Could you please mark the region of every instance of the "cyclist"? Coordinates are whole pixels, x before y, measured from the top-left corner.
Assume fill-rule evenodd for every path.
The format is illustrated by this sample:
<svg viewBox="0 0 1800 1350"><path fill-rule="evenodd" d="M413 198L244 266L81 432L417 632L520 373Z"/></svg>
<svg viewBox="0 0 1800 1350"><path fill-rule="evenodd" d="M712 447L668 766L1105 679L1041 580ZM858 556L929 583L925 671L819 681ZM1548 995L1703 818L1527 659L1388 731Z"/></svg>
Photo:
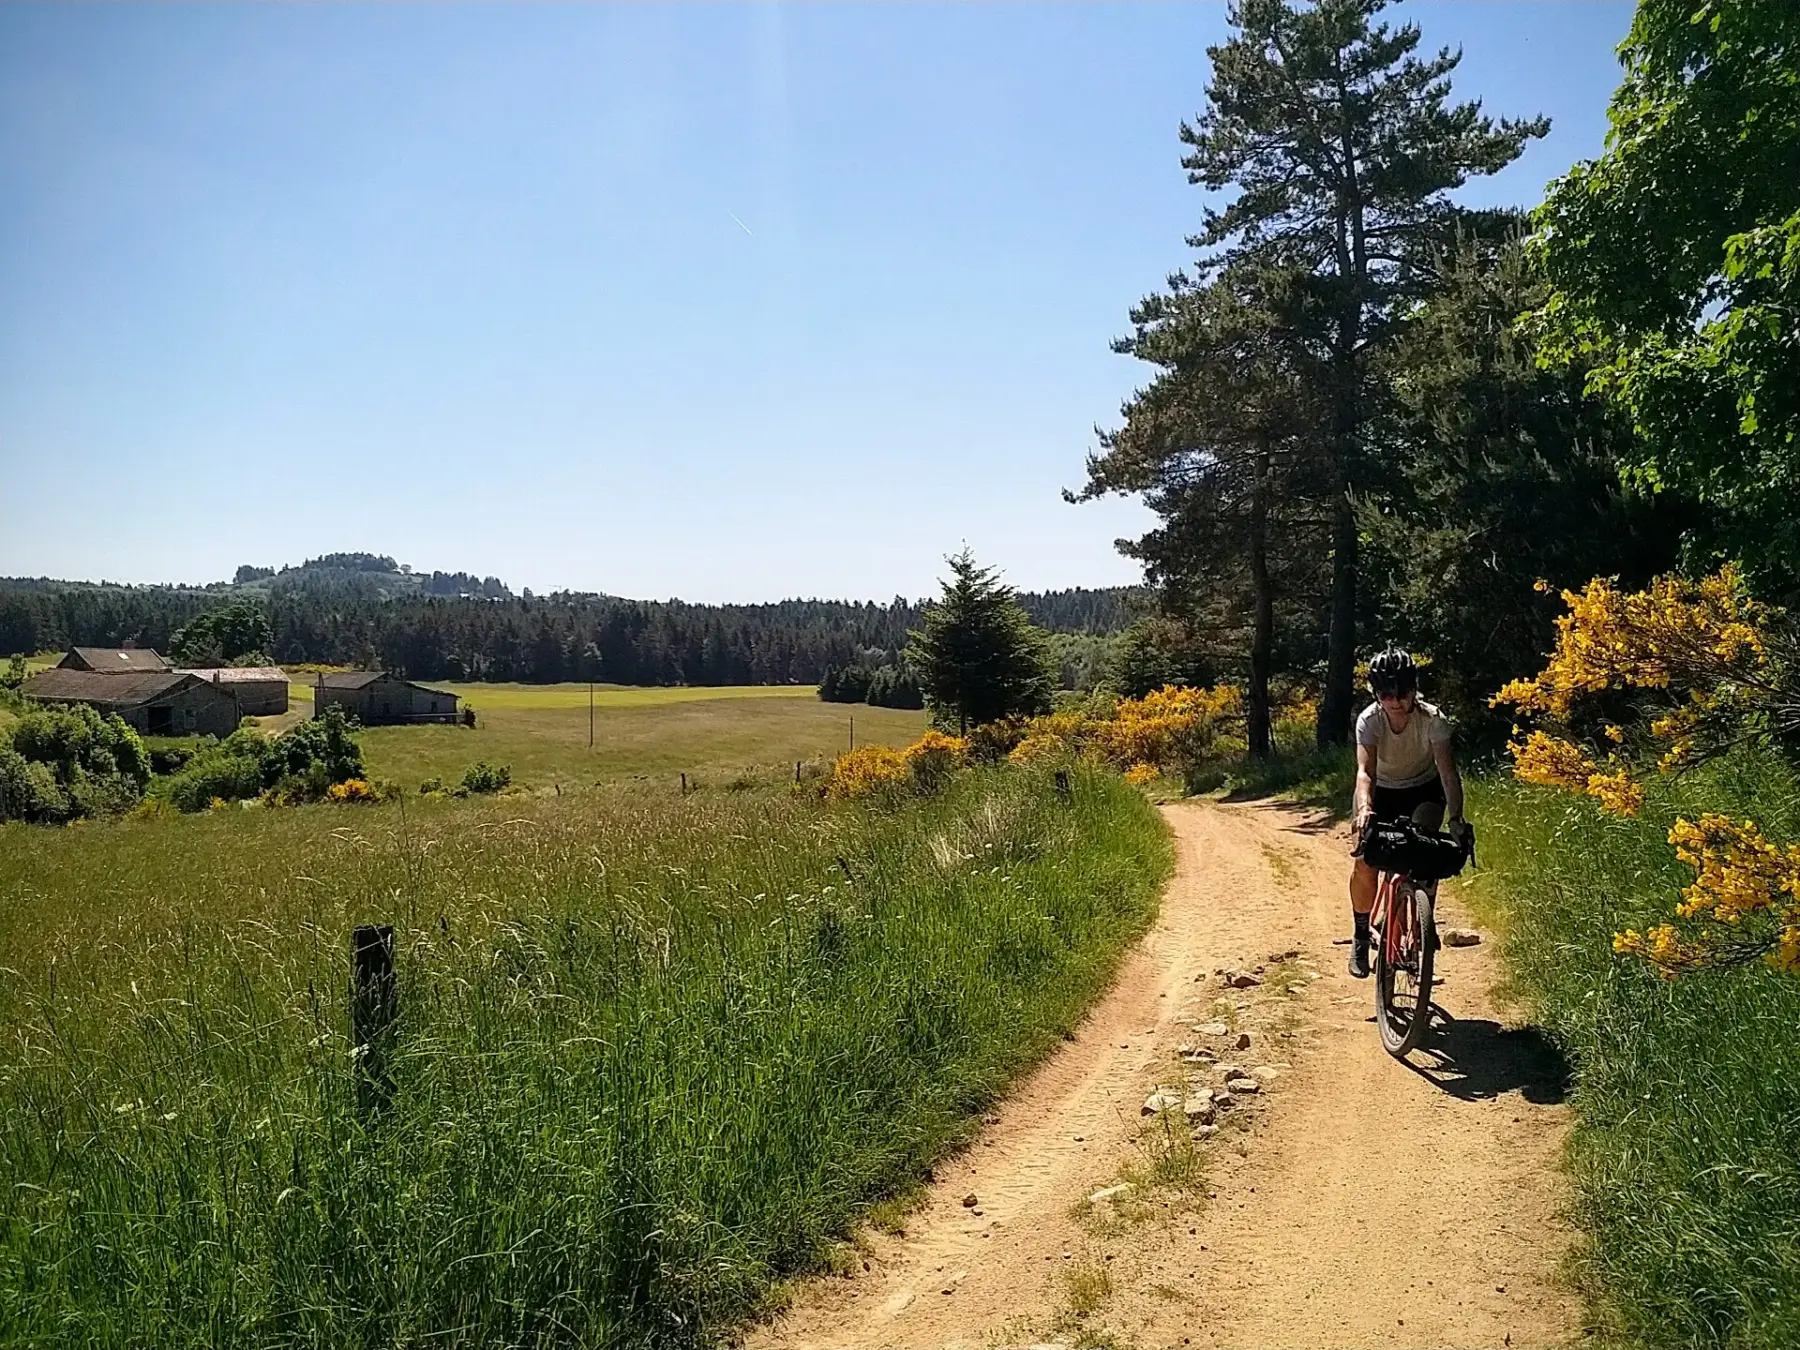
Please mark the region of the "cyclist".
<svg viewBox="0 0 1800 1350"><path fill-rule="evenodd" d="M1417 668L1408 652L1391 647L1371 659L1367 676L1373 701L1358 718L1355 730L1357 763L1353 823L1357 841L1370 820L1409 817L1426 829L1438 830L1448 809L1450 832L1460 841L1465 833L1463 789L1453 756L1450 724L1439 709L1417 697ZM1369 976L1370 916L1377 890L1377 871L1360 857L1355 858L1349 884L1354 930L1348 973L1358 979Z"/></svg>

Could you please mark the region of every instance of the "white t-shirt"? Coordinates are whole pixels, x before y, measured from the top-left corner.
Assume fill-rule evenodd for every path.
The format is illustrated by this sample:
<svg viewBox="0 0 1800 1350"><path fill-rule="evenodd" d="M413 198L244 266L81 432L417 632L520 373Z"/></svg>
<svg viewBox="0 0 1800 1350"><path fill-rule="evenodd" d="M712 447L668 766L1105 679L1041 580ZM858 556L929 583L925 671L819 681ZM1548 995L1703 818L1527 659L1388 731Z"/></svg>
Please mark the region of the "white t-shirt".
<svg viewBox="0 0 1800 1350"><path fill-rule="evenodd" d="M1436 706L1416 698L1414 708L1403 731L1394 733L1379 701L1370 704L1358 718L1355 730L1356 745L1373 747L1375 751L1375 783L1384 788L1410 788L1426 783L1437 775L1434 748L1451 740L1451 725Z"/></svg>

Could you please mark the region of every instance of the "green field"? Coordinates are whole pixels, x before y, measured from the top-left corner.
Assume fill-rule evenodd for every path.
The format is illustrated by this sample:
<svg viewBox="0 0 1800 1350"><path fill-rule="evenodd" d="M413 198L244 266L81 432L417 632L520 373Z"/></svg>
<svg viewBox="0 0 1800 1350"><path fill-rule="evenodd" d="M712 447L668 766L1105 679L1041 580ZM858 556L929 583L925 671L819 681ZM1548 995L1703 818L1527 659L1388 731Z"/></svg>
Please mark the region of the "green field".
<svg viewBox="0 0 1800 1350"><path fill-rule="evenodd" d="M924 712L822 703L811 687L657 688L601 687L595 691L594 744L590 750L587 685L434 685L454 691L477 711L477 728L435 725L368 728L358 734L371 776L410 788L431 777L453 782L476 760L511 766L515 783L545 791L634 777L662 777L673 783L686 771L691 781L714 786L748 773L791 778L794 762L823 760L849 749L852 718L857 743L907 744L927 727ZM295 685L293 721L310 710L311 690Z"/></svg>
<svg viewBox="0 0 1800 1350"><path fill-rule="evenodd" d="M970 772L942 798L839 807L780 787L689 795L625 783L572 796L211 812L189 817L95 821L70 829L0 826L0 1028L0 1321L7 1344L93 1346L344 1345L637 1346L713 1343L783 1275L810 1266L868 1204L913 1182L1012 1078L1061 1040L1149 918L1171 861L1165 831L1143 796L1109 775L1078 774L1068 802L1039 774L1003 769ZM367 921L396 926L399 1022L374 1059L387 1089L360 1088L372 1062L348 1037L348 933Z"/></svg>

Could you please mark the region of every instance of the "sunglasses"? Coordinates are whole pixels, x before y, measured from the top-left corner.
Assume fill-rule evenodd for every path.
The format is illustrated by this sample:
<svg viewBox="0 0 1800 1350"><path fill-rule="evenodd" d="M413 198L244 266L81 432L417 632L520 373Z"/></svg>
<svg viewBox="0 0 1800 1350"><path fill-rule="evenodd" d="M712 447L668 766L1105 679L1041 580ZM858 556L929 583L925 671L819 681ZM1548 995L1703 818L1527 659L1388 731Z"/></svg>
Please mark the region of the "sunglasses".
<svg viewBox="0 0 1800 1350"><path fill-rule="evenodd" d="M1378 701L1385 703L1390 702L1399 703L1413 696L1412 690L1405 693L1390 691L1382 691L1377 694Z"/></svg>

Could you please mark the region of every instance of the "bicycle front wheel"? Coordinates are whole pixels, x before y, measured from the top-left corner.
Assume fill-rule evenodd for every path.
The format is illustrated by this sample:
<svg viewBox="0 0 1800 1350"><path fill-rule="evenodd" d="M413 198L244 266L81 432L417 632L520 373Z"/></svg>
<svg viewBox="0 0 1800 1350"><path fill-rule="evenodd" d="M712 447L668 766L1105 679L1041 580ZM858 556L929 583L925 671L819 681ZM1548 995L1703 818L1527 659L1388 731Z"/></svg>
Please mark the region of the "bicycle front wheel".
<svg viewBox="0 0 1800 1350"><path fill-rule="evenodd" d="M1428 890L1404 879L1396 888L1389 918L1375 951L1375 981L1378 1025L1384 1049L1396 1057L1403 1057L1422 1042L1429 1024L1433 970L1434 899Z"/></svg>

